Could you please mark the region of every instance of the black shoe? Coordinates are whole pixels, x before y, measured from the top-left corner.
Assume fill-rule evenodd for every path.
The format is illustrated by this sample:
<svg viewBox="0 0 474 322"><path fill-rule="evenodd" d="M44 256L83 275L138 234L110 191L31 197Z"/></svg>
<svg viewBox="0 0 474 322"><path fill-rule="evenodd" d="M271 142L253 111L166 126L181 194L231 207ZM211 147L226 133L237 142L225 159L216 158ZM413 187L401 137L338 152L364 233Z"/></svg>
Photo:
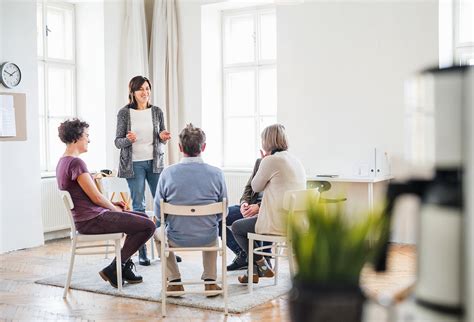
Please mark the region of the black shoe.
<svg viewBox="0 0 474 322"><path fill-rule="evenodd" d="M150 265L150 261L147 257L147 251L146 244L145 244L139 248L139 265L145 266L149 266Z"/></svg>
<svg viewBox="0 0 474 322"><path fill-rule="evenodd" d="M244 252L240 252L234 259L232 263L231 264L227 266L227 271L231 271L247 269L248 265L247 257L245 253Z"/></svg>
<svg viewBox="0 0 474 322"><path fill-rule="evenodd" d="M122 279L127 282L131 284L141 283L143 280L142 276L137 275L132 271L134 267L136 271L136 269L135 265L131 259L129 259L124 265L122 269Z"/></svg>
<svg viewBox="0 0 474 322"><path fill-rule="evenodd" d="M113 262L106 267L101 271L100 270L99 274L104 281L108 281L114 288L118 288L117 276L116 267L116 261L114 258ZM122 279L122 284L123 286L124 282ZM123 268L123 264L122 264L122 270Z"/></svg>
<svg viewBox="0 0 474 322"><path fill-rule="evenodd" d="M182 258L180 256L176 255L175 254L176 261L179 262L177 263L182 262Z"/></svg>

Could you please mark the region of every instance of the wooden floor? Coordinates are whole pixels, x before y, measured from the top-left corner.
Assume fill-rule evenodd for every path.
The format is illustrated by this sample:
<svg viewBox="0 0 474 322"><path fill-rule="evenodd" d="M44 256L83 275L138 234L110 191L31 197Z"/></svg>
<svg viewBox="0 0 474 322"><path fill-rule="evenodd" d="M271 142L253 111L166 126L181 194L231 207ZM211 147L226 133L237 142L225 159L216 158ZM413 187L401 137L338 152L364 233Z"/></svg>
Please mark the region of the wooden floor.
<svg viewBox="0 0 474 322"><path fill-rule="evenodd" d="M31 249L16 251L0 255L0 320L112 320L116 321L125 320L161 320L161 314L160 303L98 294L83 291L71 290L66 301L62 299L63 288L34 284L35 280L56 274L65 273L67 269L69 253L69 240L64 239L48 243L44 246ZM382 274L376 274L369 268L364 269L362 279L363 286L373 294L390 293L413 280L415 272L415 250L412 246L392 245L389 260L389 271ZM257 307L243 314L233 314L226 317L220 312L203 310L173 305L169 305L167 321L288 321L288 306L286 296L282 297ZM185 256L183 260L193 260L195 255Z"/></svg>

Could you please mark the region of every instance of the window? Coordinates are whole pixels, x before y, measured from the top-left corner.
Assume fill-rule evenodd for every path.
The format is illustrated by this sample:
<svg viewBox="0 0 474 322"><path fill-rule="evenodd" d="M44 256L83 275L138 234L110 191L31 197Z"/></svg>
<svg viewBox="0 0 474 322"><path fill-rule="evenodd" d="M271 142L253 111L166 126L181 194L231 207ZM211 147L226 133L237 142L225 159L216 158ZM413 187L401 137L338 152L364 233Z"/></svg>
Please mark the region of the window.
<svg viewBox="0 0 474 322"><path fill-rule="evenodd" d="M474 65L474 0L458 0L456 5L455 26L455 56L457 59L457 64L462 65Z"/></svg>
<svg viewBox="0 0 474 322"><path fill-rule="evenodd" d="M63 3L39 3L37 7L37 39L39 102L38 106L39 110L40 146L41 156L41 172L47 172L54 171L58 160L64 149L64 145L58 140L57 128L64 119L76 116L76 101L75 97L76 87L75 42L75 35L74 22L75 16L74 5Z"/></svg>
<svg viewBox="0 0 474 322"><path fill-rule="evenodd" d="M223 94L223 162L224 167L245 168L252 167L260 147L260 133L267 126L277 122L277 84L276 61L276 19L275 10L266 8L241 11L224 11L222 15L222 48L223 62L222 66Z"/></svg>

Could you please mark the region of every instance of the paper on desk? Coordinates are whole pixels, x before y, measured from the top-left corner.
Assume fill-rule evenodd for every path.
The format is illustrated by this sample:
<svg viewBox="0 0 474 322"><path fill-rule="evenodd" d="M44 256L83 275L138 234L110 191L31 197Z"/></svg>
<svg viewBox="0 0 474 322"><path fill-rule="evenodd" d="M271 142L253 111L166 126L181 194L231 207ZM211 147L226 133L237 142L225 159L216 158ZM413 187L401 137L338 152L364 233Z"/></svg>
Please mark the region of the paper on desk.
<svg viewBox="0 0 474 322"><path fill-rule="evenodd" d="M14 102L12 95L0 95L0 136L16 136L15 110L13 102Z"/></svg>

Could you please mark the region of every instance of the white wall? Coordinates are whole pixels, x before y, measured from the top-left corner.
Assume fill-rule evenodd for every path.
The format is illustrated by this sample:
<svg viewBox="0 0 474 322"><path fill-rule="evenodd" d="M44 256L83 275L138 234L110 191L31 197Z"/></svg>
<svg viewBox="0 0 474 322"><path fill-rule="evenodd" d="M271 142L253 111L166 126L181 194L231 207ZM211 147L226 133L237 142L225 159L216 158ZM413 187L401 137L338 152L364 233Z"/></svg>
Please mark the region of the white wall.
<svg viewBox="0 0 474 322"><path fill-rule="evenodd" d="M298 5L277 6L278 76L278 120L286 126L290 136L291 150L300 157L309 174L332 173L353 174L356 163L363 163L371 157L373 148L380 147L392 154L403 153L404 105L403 82L414 73L428 66L438 66L438 21L437 1L395 2L366 1L362 2L308 2Z"/></svg>
<svg viewBox="0 0 474 322"><path fill-rule="evenodd" d="M278 118L288 129L291 150L300 157L309 175L326 172L352 174L359 165L372 161L375 146L388 152L389 157L403 153L404 109L403 82L418 70L438 64L438 6L436 1L411 2L326 2L306 1L295 5L277 5ZM204 107L200 101L202 84L199 56L201 51L201 6L209 1L179 1L178 18L180 22L180 104L183 110L183 121L206 122L200 118Z"/></svg>
<svg viewBox="0 0 474 322"><path fill-rule="evenodd" d="M201 113L201 4L206 1L178 1L177 10L179 49L178 60L179 94L179 100L181 109L179 117L179 123L180 129L184 127L186 123L192 122L195 126L202 126ZM175 133L175 138L180 133Z"/></svg>
<svg viewBox="0 0 474 322"><path fill-rule="evenodd" d="M1 184L4 180L3 179L3 175L0 171L0 234L1 232L3 235L4 225L4 221L2 213L3 197L3 184ZM3 60L3 24L1 18L0 20L0 62L4 61ZM0 146L0 169L3 169L3 153L1 145ZM2 17L3 13L3 0L0 0L0 18ZM3 248L4 250L3 242L2 238L0 238L0 253L2 253Z"/></svg>
<svg viewBox="0 0 474 322"><path fill-rule="evenodd" d="M38 107L36 40L36 3L32 1L3 1L0 5L0 49L0 61L13 61L22 69L22 80L19 86L12 90L0 88L4 92L26 93L27 129L27 141L0 142L0 193L2 197L0 205L0 253L11 250L43 245L43 232L40 207L40 171L39 148Z"/></svg>

